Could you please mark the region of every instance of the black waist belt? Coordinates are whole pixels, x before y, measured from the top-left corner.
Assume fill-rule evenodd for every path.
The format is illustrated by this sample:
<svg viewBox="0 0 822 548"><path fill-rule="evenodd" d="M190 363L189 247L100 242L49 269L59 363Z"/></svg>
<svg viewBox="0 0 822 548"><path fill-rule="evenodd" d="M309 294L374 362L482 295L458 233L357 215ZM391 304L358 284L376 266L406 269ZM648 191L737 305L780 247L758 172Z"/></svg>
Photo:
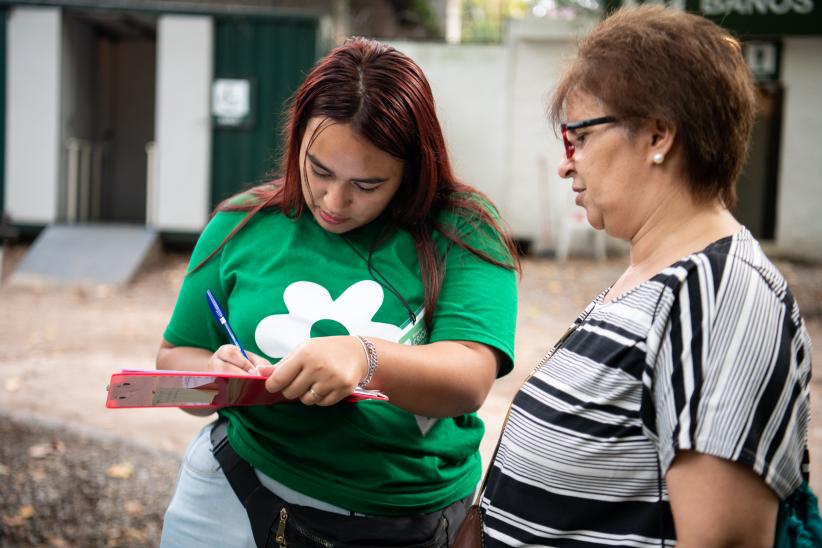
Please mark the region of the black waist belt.
<svg viewBox="0 0 822 548"><path fill-rule="evenodd" d="M471 496L436 512L393 517L348 515L325 511L316 508L287 503L262 485L252 466L240 457L229 444L227 436L227 420L221 418L215 424L211 431L212 451L233 490L245 508L250 520L255 542L258 548L317 546L357 547L366 546L400 546L406 548L426 548L447 545L448 512L453 517L455 524L461 523Z"/></svg>
<svg viewBox="0 0 822 548"><path fill-rule="evenodd" d="M227 420L219 419L211 430L212 451L233 490L247 511L250 521L256 545L261 548L270 547L275 547L279 545L271 536L273 522L279 518L278 512L284 505L284 501L262 485L255 473L253 467L240 457L229 444L227 434Z"/></svg>

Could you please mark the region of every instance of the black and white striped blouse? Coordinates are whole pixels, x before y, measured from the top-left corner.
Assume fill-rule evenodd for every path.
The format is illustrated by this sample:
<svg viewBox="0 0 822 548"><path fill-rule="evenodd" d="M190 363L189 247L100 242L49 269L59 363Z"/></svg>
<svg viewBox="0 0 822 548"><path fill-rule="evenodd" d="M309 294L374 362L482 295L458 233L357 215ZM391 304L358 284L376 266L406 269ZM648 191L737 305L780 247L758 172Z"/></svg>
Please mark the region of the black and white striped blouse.
<svg viewBox="0 0 822 548"><path fill-rule="evenodd" d="M744 227L737 235L719 240L699 253L687 257L632 290L603 304L603 292L578 319L578 328L548 362L537 371L516 396L483 499L488 546L620 546L653 547L674 544L675 535L664 476L678 450L688 449L748 464L782 499L800 484L809 411L810 339L786 282L762 252L757 242Z"/></svg>

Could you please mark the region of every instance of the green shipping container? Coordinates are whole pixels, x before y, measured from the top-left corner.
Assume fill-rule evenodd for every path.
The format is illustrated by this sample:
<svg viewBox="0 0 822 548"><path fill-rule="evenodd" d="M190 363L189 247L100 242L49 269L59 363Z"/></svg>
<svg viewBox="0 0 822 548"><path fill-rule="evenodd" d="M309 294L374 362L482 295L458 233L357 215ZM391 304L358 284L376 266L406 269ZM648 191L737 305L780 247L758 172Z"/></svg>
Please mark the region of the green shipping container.
<svg viewBox="0 0 822 548"><path fill-rule="evenodd" d="M319 22L315 17L281 16L222 17L218 15L215 19L215 84L212 93L220 89L228 92L222 106L231 109L231 95L239 90L242 106L237 117L213 116L212 165L212 207L228 196L252 186L278 173L281 150L281 134L285 119L285 110L288 100L318 58L324 54L319 34Z"/></svg>

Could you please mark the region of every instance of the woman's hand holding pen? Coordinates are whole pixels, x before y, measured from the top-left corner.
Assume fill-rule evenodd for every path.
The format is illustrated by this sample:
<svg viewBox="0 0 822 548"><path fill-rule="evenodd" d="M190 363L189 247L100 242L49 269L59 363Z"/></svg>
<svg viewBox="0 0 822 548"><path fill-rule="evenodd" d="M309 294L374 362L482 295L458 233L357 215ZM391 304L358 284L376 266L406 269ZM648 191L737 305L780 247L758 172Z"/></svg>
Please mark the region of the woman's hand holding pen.
<svg viewBox="0 0 822 548"><path fill-rule="evenodd" d="M265 388L270 392L282 392L288 399L299 399L303 404L310 405L330 406L350 395L365 376L368 368L367 360L361 344L356 338L349 336L334 336L310 339L302 343L275 365L258 366L259 373L268 377Z"/></svg>
<svg viewBox="0 0 822 548"><path fill-rule="evenodd" d="M251 352L246 351L248 358L244 357L243 352L239 347L233 344L225 344L218 348L211 357L208 364L208 369L212 371L237 373L241 372L254 375L258 375L258 368L262 366L271 365L268 360Z"/></svg>

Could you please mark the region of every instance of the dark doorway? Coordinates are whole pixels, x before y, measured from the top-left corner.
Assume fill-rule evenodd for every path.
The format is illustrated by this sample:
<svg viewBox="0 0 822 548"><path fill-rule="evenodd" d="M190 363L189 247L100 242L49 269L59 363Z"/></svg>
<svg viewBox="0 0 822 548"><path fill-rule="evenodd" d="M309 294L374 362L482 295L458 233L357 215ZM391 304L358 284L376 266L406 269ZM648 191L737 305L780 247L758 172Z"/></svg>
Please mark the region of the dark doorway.
<svg viewBox="0 0 822 548"><path fill-rule="evenodd" d="M147 147L154 139L156 50L156 19L154 15L103 11L71 11L65 16L64 93L64 135L66 143L66 208L68 221L100 221L130 223L144 223L146 218L146 203L148 166Z"/></svg>
<svg viewBox="0 0 822 548"><path fill-rule="evenodd" d="M776 203L780 148L780 137L782 121L783 89L778 83L761 83L758 90L758 109L747 160L737 186L738 200L734 213L737 219L749 229L754 237L763 240L770 240L774 238L776 219Z"/></svg>

